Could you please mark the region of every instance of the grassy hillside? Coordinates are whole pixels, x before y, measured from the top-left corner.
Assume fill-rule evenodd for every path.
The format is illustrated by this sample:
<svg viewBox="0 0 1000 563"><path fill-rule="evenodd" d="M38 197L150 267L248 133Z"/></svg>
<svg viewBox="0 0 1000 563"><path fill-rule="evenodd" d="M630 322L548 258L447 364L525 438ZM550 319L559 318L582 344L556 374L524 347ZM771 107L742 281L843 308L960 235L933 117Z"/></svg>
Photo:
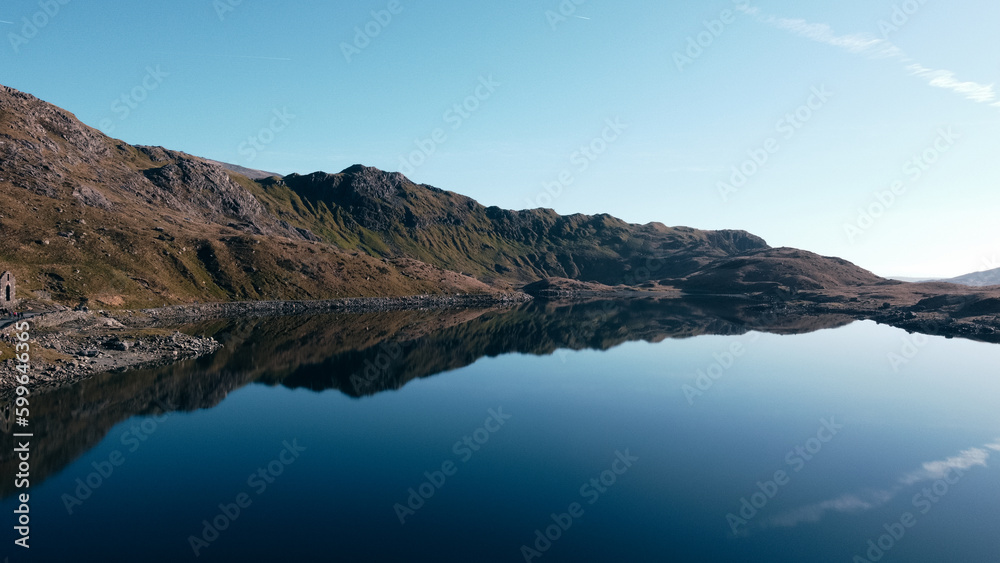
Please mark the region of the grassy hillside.
<svg viewBox="0 0 1000 563"><path fill-rule="evenodd" d="M299 299L489 291L483 283L408 260L390 260L370 255L360 236L338 228L347 237L338 239L330 229L325 240L270 213L266 207L295 209L296 203L262 193L260 186L245 177L198 158L156 147L135 147L110 138L76 120L72 114L11 89L0 86L0 241L0 268L16 271L22 297L47 297L70 304L89 299L103 306L132 307L182 302L242 299ZM318 222L303 209L304 218L292 217L297 224ZM255 195L267 196L268 206L262 204Z"/></svg>

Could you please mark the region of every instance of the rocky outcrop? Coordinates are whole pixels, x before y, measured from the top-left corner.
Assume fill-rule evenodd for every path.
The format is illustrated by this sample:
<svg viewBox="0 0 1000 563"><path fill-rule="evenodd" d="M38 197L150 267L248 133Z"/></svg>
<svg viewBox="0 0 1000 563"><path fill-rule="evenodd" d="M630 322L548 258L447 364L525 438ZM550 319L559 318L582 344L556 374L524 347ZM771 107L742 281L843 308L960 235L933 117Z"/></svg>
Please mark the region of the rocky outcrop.
<svg viewBox="0 0 1000 563"><path fill-rule="evenodd" d="M203 161L186 158L176 153L166 153L170 163L160 167L144 170L143 174L156 189L149 190L147 196L159 204L191 216L199 216L207 221L224 225L236 224L240 230L259 235L278 235L293 238L307 238L307 235L293 228L286 222L281 222L271 215L254 195L231 179L227 171L220 166ZM151 150L147 147L139 148L144 152Z"/></svg>
<svg viewBox="0 0 1000 563"><path fill-rule="evenodd" d="M190 218L226 226L233 224L251 234L278 235L293 238L307 238L304 234L282 223L268 211L250 191L233 181L228 170L215 163L159 147L134 147L107 137L99 131L80 123L73 114L31 96L0 85L0 178L17 186L54 199L74 199L88 206L107 210L119 203L127 203L126 208L144 203L152 211L161 206L184 213Z"/></svg>

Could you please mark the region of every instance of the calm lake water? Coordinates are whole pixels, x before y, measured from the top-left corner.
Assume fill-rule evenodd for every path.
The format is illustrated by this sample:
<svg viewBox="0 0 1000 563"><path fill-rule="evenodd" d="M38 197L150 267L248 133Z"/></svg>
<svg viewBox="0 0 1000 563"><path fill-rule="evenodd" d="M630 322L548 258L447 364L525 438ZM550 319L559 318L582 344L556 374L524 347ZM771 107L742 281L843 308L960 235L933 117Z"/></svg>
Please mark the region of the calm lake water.
<svg viewBox="0 0 1000 563"><path fill-rule="evenodd" d="M1000 345L910 334L894 328L837 317L788 318L777 312L669 301L560 306L532 303L513 311L412 312L209 323L184 329L217 336L227 347L215 356L156 370L107 375L33 398L30 552L14 546L12 482L1 485L9 561L299 561L570 562L591 561L776 562L927 561L996 562L1000 556ZM1 461L4 475L14 475L12 428L7 425Z"/></svg>

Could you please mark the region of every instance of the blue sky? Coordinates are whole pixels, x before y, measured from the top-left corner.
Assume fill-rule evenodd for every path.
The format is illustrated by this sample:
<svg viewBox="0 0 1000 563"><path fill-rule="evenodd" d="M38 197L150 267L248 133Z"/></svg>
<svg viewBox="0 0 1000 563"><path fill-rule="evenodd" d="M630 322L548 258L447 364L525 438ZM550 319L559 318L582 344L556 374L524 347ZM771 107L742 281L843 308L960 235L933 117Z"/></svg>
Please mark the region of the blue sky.
<svg viewBox="0 0 1000 563"><path fill-rule="evenodd" d="M129 143L160 145L197 155L281 173L342 170L355 162L408 173L413 180L470 195L483 203L508 208L551 207L562 213L610 213L633 222L749 230L776 246L793 246L848 259L881 275L948 276L1000 266L997 212L1000 207L1000 90L993 86L1000 74L1000 4L985 1L849 0L804 3L778 0L685 3L637 0L513 0L481 3L388 1L342 2L204 0L163 3L16 0L0 7L0 82L69 109L83 121Z"/></svg>

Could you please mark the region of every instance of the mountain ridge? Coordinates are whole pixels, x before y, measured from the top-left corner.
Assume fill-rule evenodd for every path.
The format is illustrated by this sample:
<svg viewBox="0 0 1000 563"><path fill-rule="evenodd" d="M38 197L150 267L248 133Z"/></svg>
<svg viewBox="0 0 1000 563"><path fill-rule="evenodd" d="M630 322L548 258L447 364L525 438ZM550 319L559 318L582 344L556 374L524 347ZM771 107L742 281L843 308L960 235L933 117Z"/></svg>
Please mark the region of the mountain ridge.
<svg viewBox="0 0 1000 563"><path fill-rule="evenodd" d="M282 177L159 147L129 145L81 123L72 113L9 87L0 86L0 203L15 216L0 218L0 236L9 243L0 249L0 262L18 270L22 289L63 302L94 300L109 306L138 306L205 301L326 298L504 291L548 278L566 278L590 283L738 292L770 290L775 285L793 289L818 289L882 281L876 276L843 260L772 248L761 238L742 230L710 231L652 223L637 226L606 214L561 216L551 209L509 210L485 206L464 195L413 182L401 174L356 164L338 173L292 174Z"/></svg>
<svg viewBox="0 0 1000 563"><path fill-rule="evenodd" d="M447 269L471 271L486 282L526 283L544 277L564 277L609 284L623 283L629 270L641 268L646 261L669 258L672 263L669 275L689 274L703 265L704 259L731 256L747 250L768 248L764 240L744 231L705 231L683 227L667 227L659 223L631 224L606 214L590 215L559 215L550 209L512 210L484 206L469 197L424 184L415 184L401 174L355 164L338 174L318 172L304 176L295 174L265 182L274 189L287 188L311 205L345 210L359 230L373 233L386 247L375 251L403 253ZM318 231L323 229L315 224L307 226Z"/></svg>

